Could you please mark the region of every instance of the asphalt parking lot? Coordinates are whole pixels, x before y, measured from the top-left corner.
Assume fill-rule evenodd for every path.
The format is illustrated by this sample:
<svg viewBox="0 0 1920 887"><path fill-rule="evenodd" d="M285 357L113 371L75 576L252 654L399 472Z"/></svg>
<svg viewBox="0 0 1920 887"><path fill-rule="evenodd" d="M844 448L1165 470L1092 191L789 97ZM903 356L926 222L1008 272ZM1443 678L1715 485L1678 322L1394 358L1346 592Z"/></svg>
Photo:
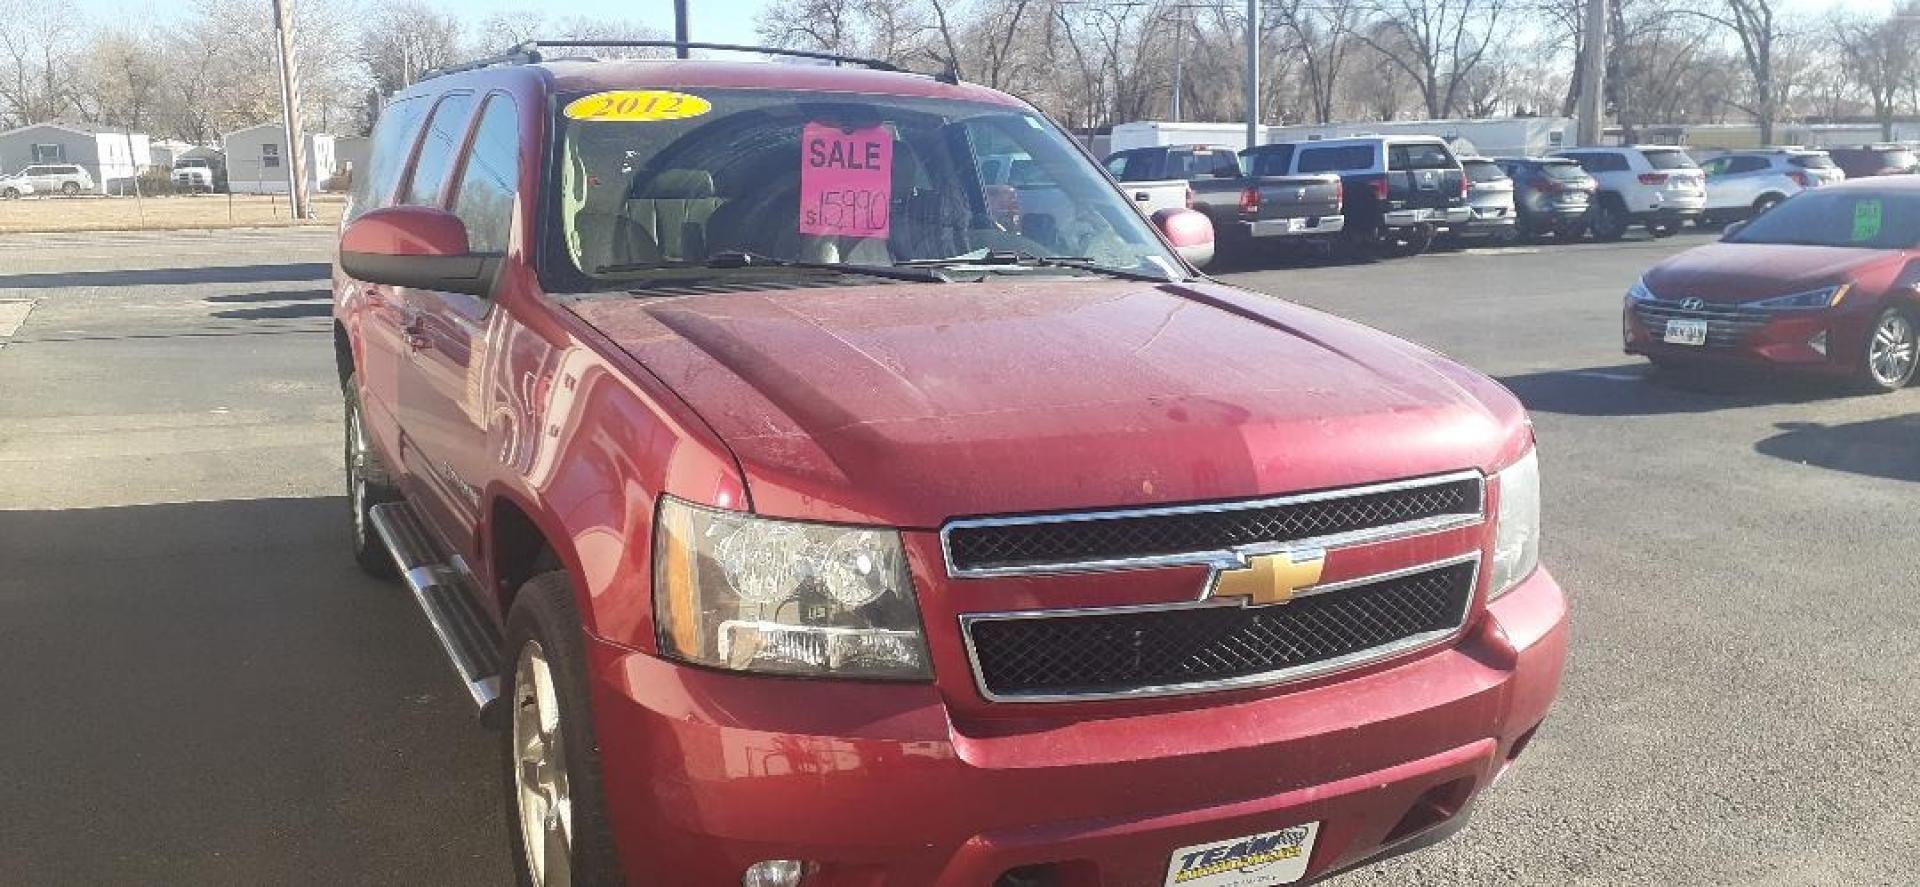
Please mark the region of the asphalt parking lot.
<svg viewBox="0 0 1920 887"><path fill-rule="evenodd" d="M30 884L507 883L507 842L495 752L404 591L360 576L348 554L326 292L330 231L0 236L0 564L0 682L11 708L0 720L0 882ZM1674 240L1464 251L1368 265L1292 265L1222 273L1230 282L1308 303L1425 343L1501 379L1533 410L1545 479L1546 559L1575 602L1576 641L1559 707L1518 768L1483 801L1473 827L1445 846L1348 875L1336 884L1907 884L1919 859L1920 644L1914 533L1920 500L1920 390L1869 398L1791 379L1660 377L1618 350L1619 295L1644 267L1705 238L1686 234Z"/></svg>

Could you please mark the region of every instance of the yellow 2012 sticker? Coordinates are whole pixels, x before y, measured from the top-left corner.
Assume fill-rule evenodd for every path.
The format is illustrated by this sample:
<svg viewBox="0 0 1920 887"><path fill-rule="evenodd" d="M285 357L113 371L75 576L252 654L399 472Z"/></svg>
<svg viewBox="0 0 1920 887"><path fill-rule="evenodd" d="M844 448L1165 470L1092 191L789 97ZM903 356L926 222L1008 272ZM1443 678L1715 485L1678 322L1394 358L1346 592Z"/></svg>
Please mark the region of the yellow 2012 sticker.
<svg viewBox="0 0 1920 887"><path fill-rule="evenodd" d="M579 120L627 122L649 122L679 120L702 116L710 112L711 103L700 97L677 92L660 90L617 90L597 93L576 99L566 105L562 112L567 118Z"/></svg>

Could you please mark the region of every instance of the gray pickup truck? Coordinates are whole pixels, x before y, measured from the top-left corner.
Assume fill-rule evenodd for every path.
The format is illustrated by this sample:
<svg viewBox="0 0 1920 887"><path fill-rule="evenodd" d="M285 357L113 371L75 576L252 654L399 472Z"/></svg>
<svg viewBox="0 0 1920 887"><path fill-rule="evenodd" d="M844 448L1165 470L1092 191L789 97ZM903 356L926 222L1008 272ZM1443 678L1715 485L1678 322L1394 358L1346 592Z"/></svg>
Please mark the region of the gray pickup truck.
<svg viewBox="0 0 1920 887"><path fill-rule="evenodd" d="M1270 168L1270 159L1253 152L1245 160L1232 148L1188 145L1140 148L1116 152L1105 160L1106 169L1128 189L1150 193L1153 188L1185 183L1190 207L1204 213L1212 220L1221 250L1244 252L1255 243L1304 243L1325 246L1344 229L1342 184L1338 174L1288 175Z"/></svg>

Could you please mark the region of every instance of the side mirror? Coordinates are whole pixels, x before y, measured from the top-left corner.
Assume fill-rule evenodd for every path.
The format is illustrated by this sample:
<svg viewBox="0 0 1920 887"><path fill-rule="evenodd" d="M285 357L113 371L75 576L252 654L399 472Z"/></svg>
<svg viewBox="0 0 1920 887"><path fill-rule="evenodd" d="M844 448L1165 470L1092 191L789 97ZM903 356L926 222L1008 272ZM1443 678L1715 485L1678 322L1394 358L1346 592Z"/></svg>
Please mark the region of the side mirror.
<svg viewBox="0 0 1920 887"><path fill-rule="evenodd" d="M1748 224L1748 220L1742 220L1733 222L1726 226L1720 239L1723 241L1730 240L1746 228Z"/></svg>
<svg viewBox="0 0 1920 887"><path fill-rule="evenodd" d="M346 274L361 281L490 297L501 256L469 252L467 231L461 219L442 209L422 206L397 206L373 210L345 225L339 244L339 264Z"/></svg>
<svg viewBox="0 0 1920 887"><path fill-rule="evenodd" d="M1152 217L1153 224L1182 257L1196 267L1204 267L1212 262L1215 252L1215 233L1210 219L1204 213L1184 208L1167 208L1155 212Z"/></svg>

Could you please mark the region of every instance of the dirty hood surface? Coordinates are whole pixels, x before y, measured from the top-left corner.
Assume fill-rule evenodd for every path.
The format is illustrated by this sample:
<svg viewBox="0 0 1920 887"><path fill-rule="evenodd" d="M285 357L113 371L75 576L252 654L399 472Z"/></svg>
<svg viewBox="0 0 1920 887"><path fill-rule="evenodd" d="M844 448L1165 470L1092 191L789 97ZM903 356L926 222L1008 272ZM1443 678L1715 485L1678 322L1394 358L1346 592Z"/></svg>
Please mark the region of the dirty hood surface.
<svg viewBox="0 0 1920 887"><path fill-rule="evenodd" d="M1367 328L1285 302L1210 283L1174 284L1051 277L950 284L909 284L581 300L568 306L675 390L714 428L739 459L756 512L926 528L962 516L1230 499L1393 479L1472 467L1490 469L1526 435L1520 406L1498 386L1433 354Z"/></svg>

